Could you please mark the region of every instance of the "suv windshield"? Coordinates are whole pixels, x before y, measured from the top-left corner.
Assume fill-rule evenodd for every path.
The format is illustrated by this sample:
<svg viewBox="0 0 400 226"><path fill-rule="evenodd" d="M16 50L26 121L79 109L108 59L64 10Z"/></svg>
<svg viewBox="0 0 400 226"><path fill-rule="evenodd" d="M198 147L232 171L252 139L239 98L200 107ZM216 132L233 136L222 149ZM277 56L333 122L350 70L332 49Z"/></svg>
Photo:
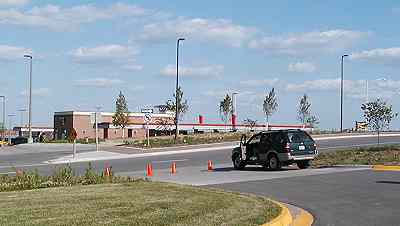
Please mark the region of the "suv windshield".
<svg viewBox="0 0 400 226"><path fill-rule="evenodd" d="M298 131L294 132L289 132L288 135L288 139L290 143L296 143L307 142L311 142L313 141L311 137L306 133L303 131Z"/></svg>

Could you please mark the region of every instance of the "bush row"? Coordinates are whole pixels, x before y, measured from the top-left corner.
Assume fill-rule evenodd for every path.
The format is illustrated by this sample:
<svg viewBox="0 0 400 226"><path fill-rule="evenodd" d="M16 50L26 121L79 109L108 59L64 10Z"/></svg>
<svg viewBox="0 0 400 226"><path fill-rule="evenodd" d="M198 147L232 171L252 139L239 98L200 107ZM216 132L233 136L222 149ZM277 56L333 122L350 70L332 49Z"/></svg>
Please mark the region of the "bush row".
<svg viewBox="0 0 400 226"><path fill-rule="evenodd" d="M0 192L8 191L25 190L44 188L67 186L80 185L100 184L107 183L119 183L132 182L137 181L130 177L125 177L117 176L113 175L112 171L110 166L110 171L108 175L103 172L99 173L94 169L90 163L88 167L83 175L76 175L70 165L63 167L57 168L52 175L48 176L44 176L39 174L37 170L29 171L24 172L16 169L16 176L12 176L4 175L0 176Z"/></svg>

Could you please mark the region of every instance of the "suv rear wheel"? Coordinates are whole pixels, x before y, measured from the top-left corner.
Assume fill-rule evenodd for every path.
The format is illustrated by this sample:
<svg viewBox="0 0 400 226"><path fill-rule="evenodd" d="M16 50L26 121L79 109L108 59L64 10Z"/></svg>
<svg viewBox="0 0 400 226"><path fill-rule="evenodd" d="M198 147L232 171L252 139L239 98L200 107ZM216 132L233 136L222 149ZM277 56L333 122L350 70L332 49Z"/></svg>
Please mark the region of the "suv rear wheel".
<svg viewBox="0 0 400 226"><path fill-rule="evenodd" d="M278 158L275 154L271 154L268 159L268 163L269 169L273 170L277 170L281 169L281 164Z"/></svg>
<svg viewBox="0 0 400 226"><path fill-rule="evenodd" d="M245 166L245 165L241 158L240 154L235 154L232 159L233 163L234 169L239 170L243 169Z"/></svg>
<svg viewBox="0 0 400 226"><path fill-rule="evenodd" d="M299 161L297 162L297 166L301 169L307 169L310 165L310 160L302 160L304 161Z"/></svg>

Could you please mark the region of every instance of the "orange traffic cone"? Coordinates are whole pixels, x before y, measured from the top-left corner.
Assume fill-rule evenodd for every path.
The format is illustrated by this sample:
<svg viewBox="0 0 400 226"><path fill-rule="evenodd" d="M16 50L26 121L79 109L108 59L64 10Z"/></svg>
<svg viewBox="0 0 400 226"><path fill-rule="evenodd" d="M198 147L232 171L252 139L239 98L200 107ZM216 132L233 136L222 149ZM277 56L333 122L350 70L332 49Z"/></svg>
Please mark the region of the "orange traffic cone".
<svg viewBox="0 0 400 226"><path fill-rule="evenodd" d="M151 163L148 163L147 165L146 176L150 177L153 176L153 169Z"/></svg>
<svg viewBox="0 0 400 226"><path fill-rule="evenodd" d="M105 176L109 176L109 172L108 163L105 163L104 166L104 174Z"/></svg>
<svg viewBox="0 0 400 226"><path fill-rule="evenodd" d="M208 160L208 171L213 171L213 164L211 160Z"/></svg>
<svg viewBox="0 0 400 226"><path fill-rule="evenodd" d="M22 172L24 171L20 169L16 169L16 176L19 177L17 176L21 176L25 173Z"/></svg>
<svg viewBox="0 0 400 226"><path fill-rule="evenodd" d="M176 168L176 164L174 161L171 166L171 174L176 174L177 170Z"/></svg>

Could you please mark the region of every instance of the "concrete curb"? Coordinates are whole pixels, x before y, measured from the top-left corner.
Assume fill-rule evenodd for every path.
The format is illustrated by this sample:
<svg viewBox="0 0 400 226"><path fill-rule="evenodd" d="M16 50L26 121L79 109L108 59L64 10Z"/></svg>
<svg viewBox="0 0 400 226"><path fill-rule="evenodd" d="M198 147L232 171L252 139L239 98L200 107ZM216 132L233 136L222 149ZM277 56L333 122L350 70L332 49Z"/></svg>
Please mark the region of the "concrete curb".
<svg viewBox="0 0 400 226"><path fill-rule="evenodd" d="M295 218L292 224L294 226L310 226L312 225L314 221L314 217L308 212L302 209L301 208L301 213Z"/></svg>
<svg viewBox="0 0 400 226"><path fill-rule="evenodd" d="M400 165L395 166L393 165L394 166L386 165L375 165L371 168L375 171L400 171Z"/></svg>
<svg viewBox="0 0 400 226"><path fill-rule="evenodd" d="M279 216L274 219L270 222L266 223L260 226L311 226L314 221L313 217L310 213L305 210L298 207L295 207L300 210L300 213L293 217L289 209L285 204L272 200L270 200L282 208L282 210Z"/></svg>
<svg viewBox="0 0 400 226"><path fill-rule="evenodd" d="M278 216L270 222L260 225L262 226L290 226L293 220L292 216L288 208L283 204L276 201L270 200L279 206L281 207L281 212L279 216Z"/></svg>

